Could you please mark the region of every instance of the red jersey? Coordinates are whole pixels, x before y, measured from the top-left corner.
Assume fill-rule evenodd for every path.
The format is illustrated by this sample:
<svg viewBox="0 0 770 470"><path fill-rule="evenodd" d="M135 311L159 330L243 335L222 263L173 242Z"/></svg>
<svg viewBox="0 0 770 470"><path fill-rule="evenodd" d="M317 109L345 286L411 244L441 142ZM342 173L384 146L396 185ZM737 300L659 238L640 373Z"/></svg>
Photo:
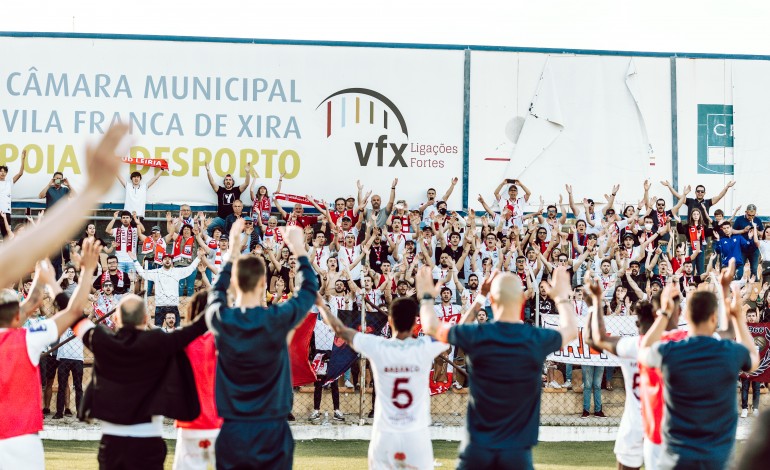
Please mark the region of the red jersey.
<svg viewBox="0 0 770 470"><path fill-rule="evenodd" d="M42 394L39 368L31 363L27 348L27 330L22 328L13 328L0 332L0 355L3 359L0 363L0 390L3 396L3 405L0 409L0 440L28 434L36 434L43 429L43 420L41 410Z"/></svg>
<svg viewBox="0 0 770 470"><path fill-rule="evenodd" d="M661 444L661 428L663 413L665 407L663 393L663 378L660 369L647 367L640 362L639 364L640 378L640 395L642 419L645 437L655 444ZM672 330L664 332L661 338L660 342L679 341L686 339L689 333L684 330Z"/></svg>
<svg viewBox="0 0 770 470"><path fill-rule="evenodd" d="M184 350L190 360L200 403L201 413L195 420L189 422L176 420L176 426L180 428L201 430L221 428L223 420L218 414L216 407L215 394L216 358L216 349L213 334L209 332L191 342Z"/></svg>

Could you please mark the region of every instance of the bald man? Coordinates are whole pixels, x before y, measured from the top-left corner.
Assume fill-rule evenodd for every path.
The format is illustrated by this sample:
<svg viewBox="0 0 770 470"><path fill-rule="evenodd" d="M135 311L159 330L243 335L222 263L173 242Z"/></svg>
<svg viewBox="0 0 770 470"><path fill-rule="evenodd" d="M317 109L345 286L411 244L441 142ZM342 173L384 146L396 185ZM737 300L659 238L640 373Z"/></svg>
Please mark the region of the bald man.
<svg viewBox="0 0 770 470"><path fill-rule="evenodd" d="M466 422L466 434L461 443L457 469L533 469L531 450L537 443L541 388L541 371L547 355L564 347L577 337L576 319L569 296L571 291L570 277L565 268L556 268L552 282L546 286L547 294L554 300L560 317L560 328L556 330L533 327L522 322L520 314L524 299L520 278L509 273L496 276L492 283L489 296L494 322L452 325L439 322L434 312L434 299L439 289L434 286L430 269L423 266L417 274L416 284L421 304L420 316L423 332L443 342L450 343L464 350L471 387Z"/></svg>
<svg viewBox="0 0 770 470"><path fill-rule="evenodd" d="M166 445L162 438L163 416L189 421L198 417L200 409L193 373L183 348L208 330L202 314L191 326L167 333L160 329L147 330L148 319L142 298L135 295L127 295L118 305L118 330L114 332L101 324L97 325L85 318L74 327L75 333L94 354L94 361L92 379L85 392L79 415L80 420L100 419L102 436L98 454L99 469L141 468L145 470L162 470L166 454Z"/></svg>

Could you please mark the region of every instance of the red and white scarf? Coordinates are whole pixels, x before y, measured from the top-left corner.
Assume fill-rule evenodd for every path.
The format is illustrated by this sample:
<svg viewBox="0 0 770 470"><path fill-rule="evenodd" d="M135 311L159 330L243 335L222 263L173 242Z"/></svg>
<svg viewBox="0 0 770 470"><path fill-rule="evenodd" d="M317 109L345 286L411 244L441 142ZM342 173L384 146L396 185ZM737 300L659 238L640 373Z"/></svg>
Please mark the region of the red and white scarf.
<svg viewBox="0 0 770 470"><path fill-rule="evenodd" d="M183 236L179 235L174 244L173 258L174 262L182 260L192 260L193 251L194 237L189 237L184 243L184 247L182 247Z"/></svg>
<svg viewBox="0 0 770 470"><path fill-rule="evenodd" d="M252 208L252 219L260 218L263 224L267 224L269 218L271 213L271 203L269 198L267 196L260 198L255 198Z"/></svg>
<svg viewBox="0 0 770 470"><path fill-rule="evenodd" d="M118 280L117 287L124 287L124 279L123 272L119 270L117 270L117 274ZM101 283L103 286L104 282L111 281L111 276L108 270L103 272L101 279Z"/></svg>
<svg viewBox="0 0 770 470"><path fill-rule="evenodd" d="M157 241L150 237L146 237L143 244L142 250L142 254L146 255L152 253L154 250L153 261L156 263L161 263L164 255L166 251L166 244L165 240L161 237L158 238Z"/></svg>
<svg viewBox="0 0 770 470"><path fill-rule="evenodd" d="M123 251L122 246L125 241L125 251L128 253L134 251L135 245L137 238L137 233L136 228L132 227L127 227L121 226L116 229L116 237L117 251Z"/></svg>

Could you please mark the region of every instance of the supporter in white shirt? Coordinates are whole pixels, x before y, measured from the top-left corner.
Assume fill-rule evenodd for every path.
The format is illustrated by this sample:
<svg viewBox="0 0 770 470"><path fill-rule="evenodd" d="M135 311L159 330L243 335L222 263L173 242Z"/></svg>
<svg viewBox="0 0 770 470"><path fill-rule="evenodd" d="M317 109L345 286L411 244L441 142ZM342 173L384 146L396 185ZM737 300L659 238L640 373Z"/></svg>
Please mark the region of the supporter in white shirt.
<svg viewBox="0 0 770 470"><path fill-rule="evenodd" d="M11 213L12 191L12 187L20 178L23 175L26 158L26 150L23 150L21 157L21 165L18 173L10 179L8 177L9 168L5 165L0 165L0 213L5 214L6 220L9 226L12 223L10 217ZM4 239L7 235L5 225L0 219L0 234Z"/></svg>
<svg viewBox="0 0 770 470"><path fill-rule="evenodd" d="M145 209L147 197L147 191L157 182L161 175L169 170L162 170L157 173L150 182L146 184L142 182L142 174L137 171L132 172L130 176L131 184L127 184L120 175L116 175L118 180L125 189L125 195L124 210L132 213L136 213L138 217L143 219L145 215Z"/></svg>
<svg viewBox="0 0 770 470"><path fill-rule="evenodd" d="M498 186L494 193L495 198L501 213L506 207L511 211L514 224L519 227L522 227L523 223L524 210L526 202L528 202L531 194L531 191L517 179L504 179ZM503 199L501 191L506 184L510 184L507 191L508 197ZM518 197L518 187L519 185L526 194L522 197Z"/></svg>

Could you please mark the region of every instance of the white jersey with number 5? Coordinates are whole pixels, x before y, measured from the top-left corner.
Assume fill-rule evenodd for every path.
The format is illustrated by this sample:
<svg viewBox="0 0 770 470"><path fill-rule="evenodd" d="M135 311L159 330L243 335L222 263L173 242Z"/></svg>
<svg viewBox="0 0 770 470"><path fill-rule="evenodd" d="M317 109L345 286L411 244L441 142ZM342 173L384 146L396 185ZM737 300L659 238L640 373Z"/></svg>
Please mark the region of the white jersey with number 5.
<svg viewBox="0 0 770 470"><path fill-rule="evenodd" d="M640 389L639 391L640 379L639 370L637 357L638 357L640 336L621 337L616 345L616 351L620 362L625 384L626 398L624 410L617 436L614 450L619 462L628 467L641 467L643 460L643 441L644 435L641 414Z"/></svg>
<svg viewBox="0 0 770 470"><path fill-rule="evenodd" d="M375 409L373 431L392 432L411 431L428 428L430 424L430 415L429 376L435 357L448 349L449 345L435 341L428 337L410 338L405 340L387 339L379 336L357 333L353 340L353 349L367 357L372 364L375 386L378 393Z"/></svg>

